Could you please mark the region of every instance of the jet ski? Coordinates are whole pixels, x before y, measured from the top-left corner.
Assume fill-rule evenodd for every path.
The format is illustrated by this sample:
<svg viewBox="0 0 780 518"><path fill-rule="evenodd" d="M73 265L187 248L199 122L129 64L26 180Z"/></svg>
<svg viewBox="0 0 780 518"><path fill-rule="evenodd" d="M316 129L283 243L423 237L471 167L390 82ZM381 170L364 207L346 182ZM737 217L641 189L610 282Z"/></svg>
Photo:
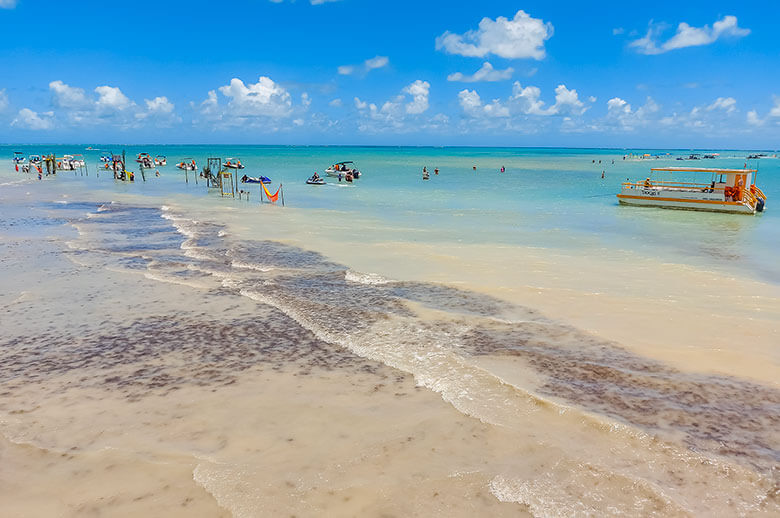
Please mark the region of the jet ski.
<svg viewBox="0 0 780 518"><path fill-rule="evenodd" d="M325 185L326 183L324 179L316 175L315 175L306 180L306 184L313 185Z"/></svg>

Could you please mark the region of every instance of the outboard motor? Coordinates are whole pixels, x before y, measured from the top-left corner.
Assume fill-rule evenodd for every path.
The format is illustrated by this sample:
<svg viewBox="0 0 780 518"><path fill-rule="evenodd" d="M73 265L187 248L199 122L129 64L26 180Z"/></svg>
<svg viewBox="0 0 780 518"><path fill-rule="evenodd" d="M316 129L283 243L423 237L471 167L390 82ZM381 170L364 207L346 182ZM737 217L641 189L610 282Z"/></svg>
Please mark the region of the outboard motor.
<svg viewBox="0 0 780 518"><path fill-rule="evenodd" d="M763 212L765 204L765 202L763 198L757 198L756 209L757 212Z"/></svg>

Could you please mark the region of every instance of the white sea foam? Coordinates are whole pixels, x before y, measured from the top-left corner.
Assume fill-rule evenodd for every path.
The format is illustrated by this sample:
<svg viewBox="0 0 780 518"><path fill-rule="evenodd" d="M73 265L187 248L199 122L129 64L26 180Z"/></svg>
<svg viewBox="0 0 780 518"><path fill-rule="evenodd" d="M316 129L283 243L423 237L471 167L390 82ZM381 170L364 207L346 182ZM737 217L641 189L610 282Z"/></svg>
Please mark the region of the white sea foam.
<svg viewBox="0 0 780 518"><path fill-rule="evenodd" d="M1 183L0 182L0 186L8 186L32 182L34 180L31 178L26 178L24 179L17 180Z"/></svg>
<svg viewBox="0 0 780 518"><path fill-rule="evenodd" d="M381 285L393 282L395 282L375 273L364 273L347 270L345 273L345 281L350 282L368 285Z"/></svg>
<svg viewBox="0 0 780 518"><path fill-rule="evenodd" d="M235 260L231 262L231 266L240 269L249 269L258 271L263 272L268 272L273 270L276 268L256 263L250 263L242 261Z"/></svg>
<svg viewBox="0 0 780 518"><path fill-rule="evenodd" d="M214 287L206 283L202 283L190 280L182 279L176 277L172 277L156 273L144 272L145 277L151 280L185 286L197 289L210 289Z"/></svg>
<svg viewBox="0 0 780 518"><path fill-rule="evenodd" d="M244 518L262 515L261 511L264 507L262 498L256 490L245 483L246 475L237 466L212 463L208 464L201 462L195 468L193 472L193 480L216 500L217 504L221 507L228 510L234 518Z"/></svg>

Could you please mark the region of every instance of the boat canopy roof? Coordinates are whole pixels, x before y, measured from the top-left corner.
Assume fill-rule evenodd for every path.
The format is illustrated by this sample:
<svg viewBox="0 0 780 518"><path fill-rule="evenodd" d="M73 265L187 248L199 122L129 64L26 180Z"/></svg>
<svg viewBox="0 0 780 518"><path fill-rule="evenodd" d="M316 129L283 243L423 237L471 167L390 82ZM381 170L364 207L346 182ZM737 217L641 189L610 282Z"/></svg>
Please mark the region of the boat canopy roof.
<svg viewBox="0 0 780 518"><path fill-rule="evenodd" d="M341 165L344 164L352 164L355 162L351 161L344 161L340 162L335 163Z"/></svg>
<svg viewBox="0 0 780 518"><path fill-rule="evenodd" d="M708 168L684 167L663 167L661 168L651 168L651 172L669 172L676 173L674 172L685 173L710 173L721 174L736 173L740 174L757 172L757 170L751 169L730 169Z"/></svg>

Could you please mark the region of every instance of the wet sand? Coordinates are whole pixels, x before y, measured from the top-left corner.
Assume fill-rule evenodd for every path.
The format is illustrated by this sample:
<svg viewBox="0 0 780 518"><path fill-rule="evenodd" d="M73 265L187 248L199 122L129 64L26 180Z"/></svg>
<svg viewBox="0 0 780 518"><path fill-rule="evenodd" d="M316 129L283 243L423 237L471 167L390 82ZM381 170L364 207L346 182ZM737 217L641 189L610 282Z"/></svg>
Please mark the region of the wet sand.
<svg viewBox="0 0 780 518"><path fill-rule="evenodd" d="M578 327L571 307L547 313L545 304L532 305L523 288L501 287L501 269L476 268L469 281L443 282L456 268L442 268L438 279L426 266L407 276L408 267L384 268L382 260L368 273L359 273L371 254L354 246L349 261L344 246L252 238L229 216L205 218L209 210L69 199L67 203L42 203L34 209L8 202L0 249L3 270L0 393L0 502L15 515L57 514L257 516L268 515L468 516L495 515L773 516L778 512L778 388L766 380L771 363L755 376L742 376L745 366L705 368L667 360L668 350L646 354L654 340L626 345L609 334ZM756 323L762 337L776 323L771 313ZM540 280L551 292L562 288L548 276ZM649 293L652 311L661 311L661 303ZM602 307L581 312L585 321ZM400 246L391 258L410 253ZM770 349L759 342L756 353Z"/></svg>

